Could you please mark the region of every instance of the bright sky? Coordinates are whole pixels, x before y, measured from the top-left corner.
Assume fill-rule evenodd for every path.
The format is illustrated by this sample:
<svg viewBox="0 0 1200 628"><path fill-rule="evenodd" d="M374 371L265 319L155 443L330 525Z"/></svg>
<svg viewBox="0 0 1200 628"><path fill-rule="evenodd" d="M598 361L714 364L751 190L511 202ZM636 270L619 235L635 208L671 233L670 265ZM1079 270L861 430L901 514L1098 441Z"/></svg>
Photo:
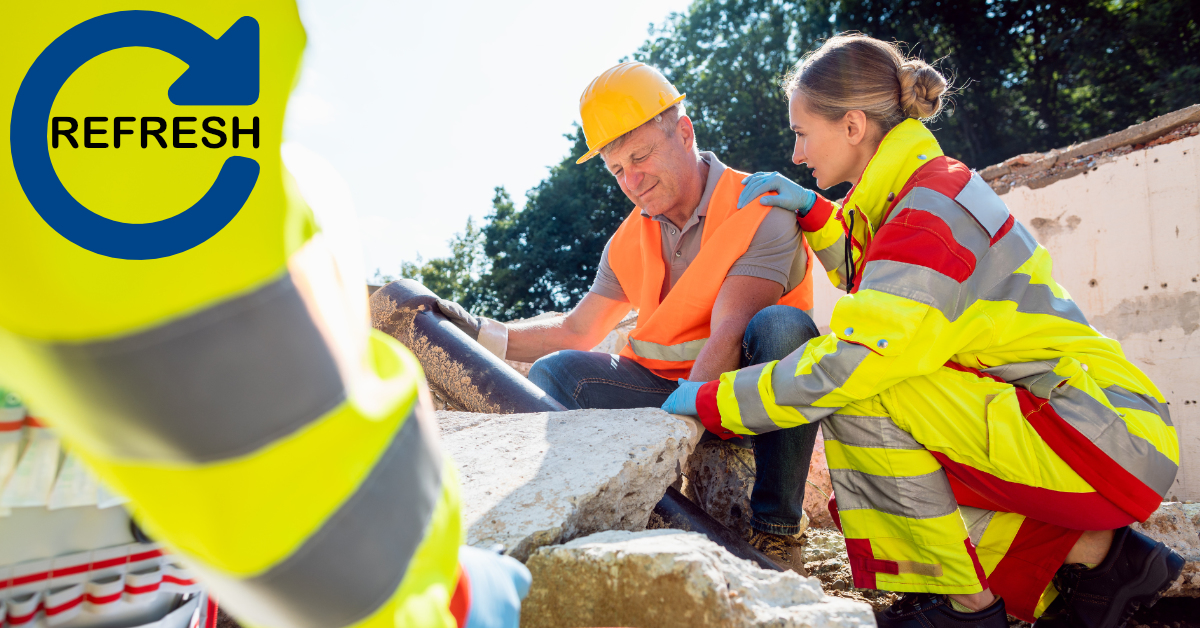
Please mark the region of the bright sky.
<svg viewBox="0 0 1200 628"><path fill-rule="evenodd" d="M578 118L578 96L593 78L644 43L649 23L661 24L669 13L686 9L688 0L610 0L604 3L555 0L524 0L406 3L389 0L299 0L308 40L301 80L290 101L285 135L328 160L348 183L362 228L368 276L378 268L394 275L402 261L447 255L447 239L464 228L468 215L480 220L490 211L494 186L504 185L520 208L527 190L536 185L571 147L563 136Z"/></svg>

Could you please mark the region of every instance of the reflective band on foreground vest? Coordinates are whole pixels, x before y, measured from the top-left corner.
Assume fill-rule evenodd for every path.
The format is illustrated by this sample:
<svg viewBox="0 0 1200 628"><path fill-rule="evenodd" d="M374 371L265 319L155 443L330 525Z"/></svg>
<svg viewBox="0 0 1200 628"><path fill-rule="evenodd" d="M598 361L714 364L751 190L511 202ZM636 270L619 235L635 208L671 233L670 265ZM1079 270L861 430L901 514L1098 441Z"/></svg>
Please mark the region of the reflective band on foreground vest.
<svg viewBox="0 0 1200 628"><path fill-rule="evenodd" d="M719 180L711 197L703 229L700 252L662 302L658 302L667 268L662 258L660 223L642 215L642 210L636 207L618 229L610 244L609 261L625 293L639 312L637 327L630 335L630 343L619 355L635 361L661 377L672 379L689 376L693 363L709 338L711 312L723 282L731 267L748 249L759 226L772 208L755 200L738 211L736 204L743 185L739 182L748 175L728 168ZM812 272L814 259L806 241L802 240L807 260L804 280L778 302L802 309L811 315L813 304Z"/></svg>
<svg viewBox="0 0 1200 628"><path fill-rule="evenodd" d="M419 363L399 342L369 328L360 271L330 243L347 208L333 202L318 226L280 158L284 113L305 41L293 0L249 0L184 3L82 0L59 3L0 4L0 56L13 66L0 87L12 94L50 44L77 26L104 14L112 25L131 15L144 24L186 24L192 43L234 68L201 66L138 42L171 42L166 33L140 33L124 26L104 35L114 48L68 77L54 106L54 115L84 118L126 112L181 121L196 130L207 115L239 116L244 128L254 119L255 139L182 151L178 131L170 146L93 147L58 147L53 172L78 199L108 220L126 224L163 222L201 199L226 160L254 160L259 174L244 204L218 233L187 250L155 259L127 259L95 252L64 237L43 220L7 159L0 162L0 199L6 229L0 235L0 379L38 408L67 443L107 485L130 499L139 525L182 557L243 624L266 627L456 627L449 605L458 580L457 556L462 534L453 465L439 454ZM236 69L257 68L256 100L177 105L175 82L207 72L225 82ZM11 127L11 112L2 110L0 126Z"/></svg>

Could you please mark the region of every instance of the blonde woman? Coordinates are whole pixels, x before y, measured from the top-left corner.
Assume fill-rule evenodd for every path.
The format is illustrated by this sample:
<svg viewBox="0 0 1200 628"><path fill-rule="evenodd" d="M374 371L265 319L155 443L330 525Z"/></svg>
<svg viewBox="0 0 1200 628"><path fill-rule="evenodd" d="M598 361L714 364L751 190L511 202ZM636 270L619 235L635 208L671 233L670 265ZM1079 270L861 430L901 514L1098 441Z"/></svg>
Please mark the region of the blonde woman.
<svg viewBox="0 0 1200 628"><path fill-rule="evenodd" d="M808 165L822 189L848 180L854 187L841 204L831 202L774 172L749 176L741 203L767 193L761 202L791 209L832 280L849 293L834 305L830 334L812 340L784 359L723 374L717 381L680 387L663 408L698 415L710 431L729 439L821 421L835 494L830 508L844 533L856 586L909 593L876 619L881 627L1006 626L1005 611L1041 626L1121 627L1139 606L1153 603L1180 573L1182 557L1127 527L1153 513L1178 471L1179 446L1164 397L1147 376L1125 358L1119 343L1097 332L1051 274L1051 257L977 174L944 153L922 121L938 115L947 86L945 78L923 61L907 58L895 45L860 35L837 36L801 61L786 80L791 129L797 134L793 162Z"/></svg>

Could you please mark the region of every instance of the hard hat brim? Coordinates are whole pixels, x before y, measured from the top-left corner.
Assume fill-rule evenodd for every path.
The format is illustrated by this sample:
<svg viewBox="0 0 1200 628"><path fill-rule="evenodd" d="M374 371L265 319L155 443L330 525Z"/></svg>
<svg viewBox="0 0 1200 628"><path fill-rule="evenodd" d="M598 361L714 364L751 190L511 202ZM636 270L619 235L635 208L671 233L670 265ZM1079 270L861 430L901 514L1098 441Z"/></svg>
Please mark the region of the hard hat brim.
<svg viewBox="0 0 1200 628"><path fill-rule="evenodd" d="M668 104L647 117L630 129L622 133L606 139L590 150L578 159L576 163L581 164L598 155L603 148L619 137L638 128L651 120L655 117L682 101L686 98L686 94L682 94Z"/></svg>

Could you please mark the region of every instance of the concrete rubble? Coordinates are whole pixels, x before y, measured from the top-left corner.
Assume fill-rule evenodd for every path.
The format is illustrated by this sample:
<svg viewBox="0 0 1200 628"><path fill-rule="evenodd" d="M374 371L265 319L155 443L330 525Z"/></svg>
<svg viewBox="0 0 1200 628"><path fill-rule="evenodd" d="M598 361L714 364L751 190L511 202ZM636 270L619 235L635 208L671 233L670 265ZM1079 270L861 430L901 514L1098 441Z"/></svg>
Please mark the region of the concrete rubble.
<svg viewBox="0 0 1200 628"><path fill-rule="evenodd" d="M540 548L528 561L534 584L522 608L522 628L589 626L636 626L662 628L690 628L698 626L796 628L804 627L843 628L874 626L870 606L843 599L825 596L818 581L789 572L768 571L736 557L699 534L668 530L654 530L637 533L618 531L598 533L557 546Z"/></svg>
<svg viewBox="0 0 1200 628"><path fill-rule="evenodd" d="M701 432L699 423L655 409L597 410L505 415L438 412L438 421L442 430L443 448L455 462L460 476L462 512L468 544L478 546L505 545L509 554L524 562L535 550L602 530L643 530L652 509L676 478Z"/></svg>

